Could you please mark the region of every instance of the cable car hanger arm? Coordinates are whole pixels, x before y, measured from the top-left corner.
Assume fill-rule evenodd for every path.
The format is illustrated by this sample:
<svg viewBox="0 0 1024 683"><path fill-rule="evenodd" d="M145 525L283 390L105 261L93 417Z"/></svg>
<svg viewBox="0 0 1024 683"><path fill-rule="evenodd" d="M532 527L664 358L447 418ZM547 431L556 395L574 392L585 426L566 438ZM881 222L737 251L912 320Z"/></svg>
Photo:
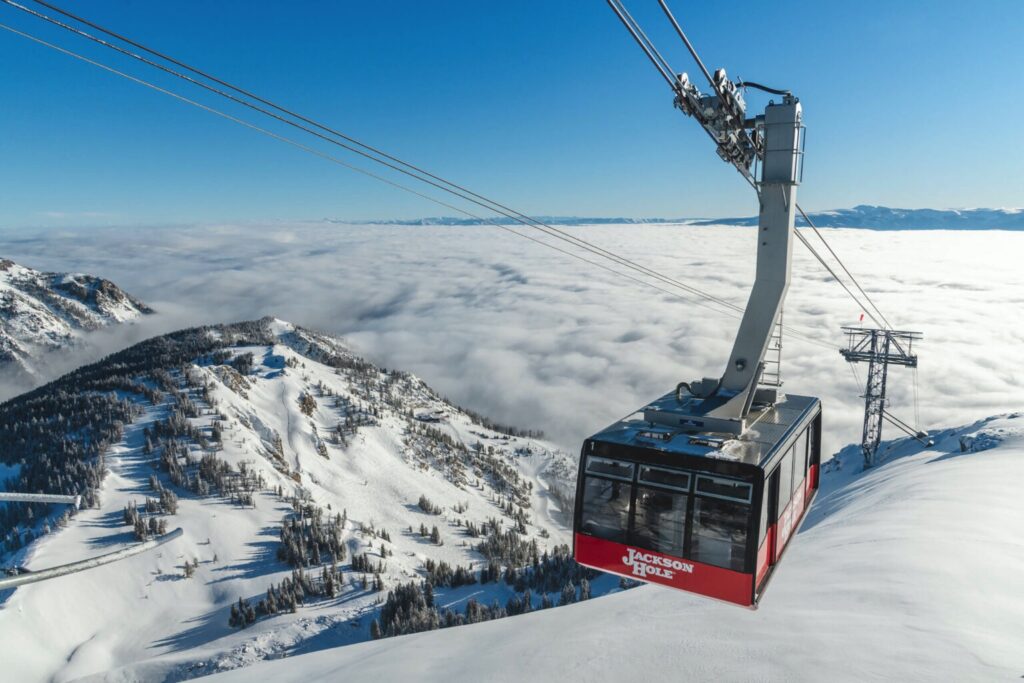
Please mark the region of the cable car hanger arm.
<svg viewBox="0 0 1024 683"><path fill-rule="evenodd" d="M801 151L802 112L799 100L787 92L780 103L770 102L763 114L748 118L742 89L729 79L724 68L710 74L664 0L658 2L714 92L705 95L683 71L669 84L675 94L674 106L697 121L715 142L718 156L735 167L759 195L759 216L756 276L723 376L679 383L676 390L677 401L684 404L684 416L652 406L644 412L649 421L705 427L714 431L739 434L746 429L745 419L755 401L774 404L778 393L770 389L758 390L766 353L789 287ZM619 0L606 0L615 13L664 78L667 63ZM761 161L760 181L752 173L756 161Z"/></svg>

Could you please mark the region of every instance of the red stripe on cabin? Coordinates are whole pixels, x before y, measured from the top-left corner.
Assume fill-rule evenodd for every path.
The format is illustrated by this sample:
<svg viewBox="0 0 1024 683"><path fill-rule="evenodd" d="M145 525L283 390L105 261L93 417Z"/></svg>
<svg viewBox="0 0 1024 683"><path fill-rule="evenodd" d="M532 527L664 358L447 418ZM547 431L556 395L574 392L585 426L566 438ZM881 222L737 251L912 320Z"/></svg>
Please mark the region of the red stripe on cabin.
<svg viewBox="0 0 1024 683"><path fill-rule="evenodd" d="M575 537L575 560L581 564L606 572L638 580L660 584L745 606L753 605L753 574L730 570L663 554L577 533Z"/></svg>
<svg viewBox="0 0 1024 683"><path fill-rule="evenodd" d="M767 574L771 564L770 559L770 549L772 548L776 529L774 525L767 528L765 539L758 549L756 567L756 579L755 586L760 587Z"/></svg>

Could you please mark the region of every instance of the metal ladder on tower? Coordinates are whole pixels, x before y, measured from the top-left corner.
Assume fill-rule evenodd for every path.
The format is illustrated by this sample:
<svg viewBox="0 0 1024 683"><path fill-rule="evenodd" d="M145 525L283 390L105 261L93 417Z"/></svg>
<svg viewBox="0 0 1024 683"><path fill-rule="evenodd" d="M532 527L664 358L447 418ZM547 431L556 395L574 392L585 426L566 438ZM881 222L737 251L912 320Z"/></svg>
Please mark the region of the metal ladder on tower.
<svg viewBox="0 0 1024 683"><path fill-rule="evenodd" d="M780 308L779 315L764 358L764 368L761 377L760 384L764 386L780 388L783 383L781 376L782 344L783 312Z"/></svg>

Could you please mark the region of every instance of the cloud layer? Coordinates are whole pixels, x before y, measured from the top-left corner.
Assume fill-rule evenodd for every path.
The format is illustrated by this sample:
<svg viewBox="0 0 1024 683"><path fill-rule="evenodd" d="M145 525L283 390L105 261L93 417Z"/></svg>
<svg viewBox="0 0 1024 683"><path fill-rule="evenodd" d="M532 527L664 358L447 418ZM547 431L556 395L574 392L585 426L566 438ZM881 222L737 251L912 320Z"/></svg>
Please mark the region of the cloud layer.
<svg viewBox="0 0 1024 683"><path fill-rule="evenodd" d="M738 323L735 319L640 285L496 229L479 227L357 226L317 224L224 226L0 233L0 254L35 268L87 272L110 279L161 311L144 324L102 334L77 354L57 361L54 373L150 335L189 325L271 315L346 336L360 352L382 365L411 370L456 401L502 421L544 430L566 448L575 449L585 436L686 380L721 374ZM1024 407L1024 372L1014 358L1024 344L1024 277L1021 273L1024 234L1000 232L886 232L828 230L828 238L896 327L921 330L920 409L922 426L945 426ZM859 440L863 389L838 353L840 325L855 322L861 311L798 244L785 322L836 345L829 349L786 338L783 365L786 391L819 395L825 400L827 449ZM748 228L628 225L570 228L574 234L736 303L744 303L753 274L754 232ZM915 421L911 371L895 369L890 376L891 409L910 423Z"/></svg>

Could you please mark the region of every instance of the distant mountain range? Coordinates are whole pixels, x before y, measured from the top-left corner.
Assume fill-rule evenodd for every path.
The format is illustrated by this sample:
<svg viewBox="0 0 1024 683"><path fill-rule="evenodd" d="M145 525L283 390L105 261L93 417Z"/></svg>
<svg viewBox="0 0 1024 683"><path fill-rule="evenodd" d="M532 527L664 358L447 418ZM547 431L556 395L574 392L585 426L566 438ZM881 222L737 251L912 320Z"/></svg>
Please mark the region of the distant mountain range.
<svg viewBox="0 0 1024 683"><path fill-rule="evenodd" d="M326 218L325 222L350 225L396 225L419 226L473 226L498 224L503 225L516 225L519 221L500 216L489 219L443 217L428 217L413 219L404 219L357 221ZM691 223L694 219L676 218L647 218L599 217L534 216L533 219L552 225L652 224L668 224Z"/></svg>
<svg viewBox="0 0 1024 683"><path fill-rule="evenodd" d="M808 214L817 227L845 227L884 230L927 230L931 229L972 230L998 229L1011 230L1024 230L1024 209L964 209L960 210L902 209L868 205L859 205L849 209L842 209ZM704 220L692 222L699 225L756 225L757 217ZM802 219L798 216L798 225L806 225Z"/></svg>
<svg viewBox="0 0 1024 683"><path fill-rule="evenodd" d="M1024 230L1024 209L964 209L960 210L904 209L867 205L859 205L849 209L841 209L809 213L815 226L828 228L847 227L880 230L926 230L935 229L968 230L1000 229L1005 230ZM535 219L551 225L670 224L701 225L756 225L757 216L713 219L695 218L645 218L539 216ZM328 222L352 224L374 224L422 226L468 226L492 224L513 225L519 222L508 218L478 219L447 217L428 217L408 220L366 221L345 221L327 218ZM804 221L798 218L798 225L805 225Z"/></svg>

